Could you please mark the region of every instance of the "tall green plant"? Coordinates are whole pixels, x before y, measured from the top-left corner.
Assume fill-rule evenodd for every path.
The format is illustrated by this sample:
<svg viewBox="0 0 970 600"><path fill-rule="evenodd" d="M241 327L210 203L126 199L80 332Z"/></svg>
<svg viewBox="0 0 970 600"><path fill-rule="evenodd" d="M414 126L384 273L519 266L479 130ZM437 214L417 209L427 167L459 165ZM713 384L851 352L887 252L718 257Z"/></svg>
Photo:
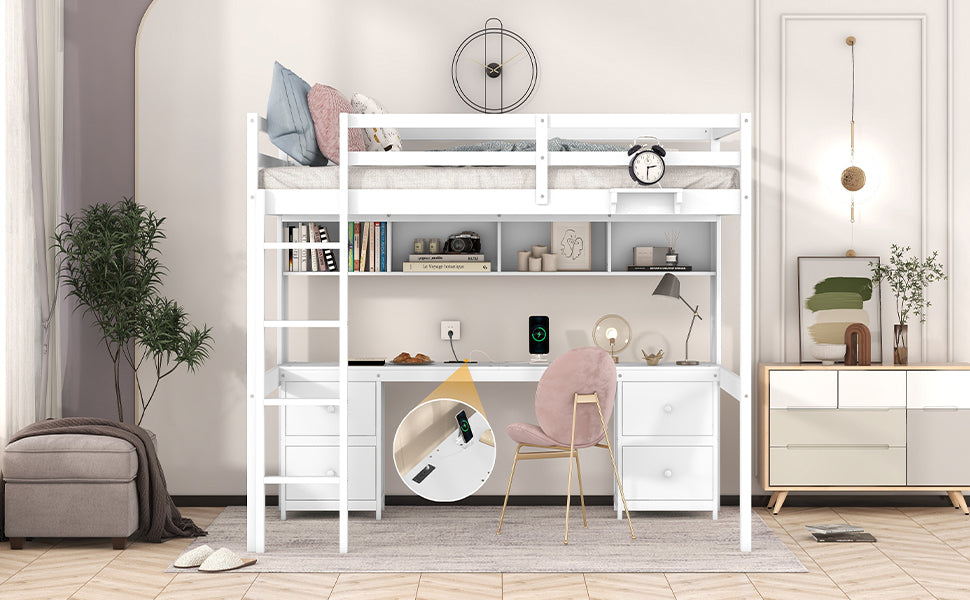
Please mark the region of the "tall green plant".
<svg viewBox="0 0 970 600"><path fill-rule="evenodd" d="M137 421L139 425L162 380L183 364L193 373L208 358L212 343L211 328L203 324L201 329L189 323L187 314L178 303L160 295L159 291L166 268L159 261L159 242L166 238L162 226L165 220L128 197L116 204L99 203L83 209L79 216L66 214L52 238L59 260L59 276L76 302L75 310L82 309L97 325L114 366L114 380L119 422L125 422L120 381L122 360L134 371L141 414ZM155 383L146 400L137 374L146 360L154 367Z"/></svg>
<svg viewBox="0 0 970 600"><path fill-rule="evenodd" d="M899 324L906 324L911 314L918 317L921 323L925 322L925 312L932 305L925 295L925 290L931 283L947 279L942 266L937 262L938 252L934 252L922 261L916 256L907 258L903 255L911 250L910 246L902 247L892 243L889 264L869 263L872 270L872 281L877 284L884 281L888 284L896 300L896 310Z"/></svg>

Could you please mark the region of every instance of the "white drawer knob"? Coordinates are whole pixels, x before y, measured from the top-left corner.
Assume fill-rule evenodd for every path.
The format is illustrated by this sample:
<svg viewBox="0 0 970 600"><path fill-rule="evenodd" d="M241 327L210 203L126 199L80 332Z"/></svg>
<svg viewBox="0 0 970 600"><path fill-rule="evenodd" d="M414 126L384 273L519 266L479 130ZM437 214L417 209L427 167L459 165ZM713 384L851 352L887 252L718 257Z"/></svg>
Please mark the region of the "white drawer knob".
<svg viewBox="0 0 970 600"><path fill-rule="evenodd" d="M668 404L666 404L663 409L665 413L670 413L674 410L673 409L672 405Z"/></svg>
<svg viewBox="0 0 970 600"><path fill-rule="evenodd" d="M330 477L335 477L337 474L335 470L333 469L328 469L325 474L325 476Z"/></svg>
<svg viewBox="0 0 970 600"><path fill-rule="evenodd" d="M673 474L672 470L668 469L667 469L665 470L664 470L663 474L665 478L670 478L674 475Z"/></svg>
<svg viewBox="0 0 970 600"><path fill-rule="evenodd" d="M335 413L337 408L336 406L332 405L328 405L326 408L328 413Z"/></svg>

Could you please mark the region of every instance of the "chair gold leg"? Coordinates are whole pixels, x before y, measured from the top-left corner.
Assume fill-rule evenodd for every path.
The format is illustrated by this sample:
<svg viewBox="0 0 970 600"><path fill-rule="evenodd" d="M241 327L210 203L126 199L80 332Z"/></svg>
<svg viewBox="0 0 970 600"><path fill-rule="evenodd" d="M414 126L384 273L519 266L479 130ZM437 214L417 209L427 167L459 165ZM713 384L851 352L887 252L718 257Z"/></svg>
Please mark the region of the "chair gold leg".
<svg viewBox="0 0 970 600"><path fill-rule="evenodd" d="M568 544L568 533L569 515L571 495L571 481L573 460L569 460L569 469L567 485L567 491L566 514L565 525L564 544ZM570 451L569 459L576 455L574 446L575 438L575 428L577 405L577 395L574 395L574 399L571 434Z"/></svg>
<svg viewBox="0 0 970 600"><path fill-rule="evenodd" d="M509 496L512 481L517 463L517 462L522 444L518 444L513 461L513 466L511 471L506 494L501 513L499 527L498 525L497 535L501 533L502 526Z"/></svg>
<svg viewBox="0 0 970 600"><path fill-rule="evenodd" d="M580 496L582 509L583 523L584 528L588 528L587 520L581 474L580 463L579 459L578 450L576 450L575 457L578 481L579 483Z"/></svg>
<svg viewBox="0 0 970 600"><path fill-rule="evenodd" d="M614 473L630 529L632 539L636 539L635 533L633 527L622 486L611 445L606 424L598 400L596 403L604 433L604 439L606 440L607 446L609 452Z"/></svg>

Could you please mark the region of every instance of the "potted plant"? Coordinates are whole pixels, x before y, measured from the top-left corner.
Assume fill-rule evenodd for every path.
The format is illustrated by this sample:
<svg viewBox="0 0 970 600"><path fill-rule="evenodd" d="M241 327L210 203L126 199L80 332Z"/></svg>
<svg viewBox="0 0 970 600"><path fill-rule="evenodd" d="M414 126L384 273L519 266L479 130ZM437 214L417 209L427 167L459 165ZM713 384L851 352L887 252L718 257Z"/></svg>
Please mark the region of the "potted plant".
<svg viewBox="0 0 970 600"><path fill-rule="evenodd" d="M937 261L938 253L936 250L923 261L915 256L907 258L903 255L911 250L910 246L902 247L892 243L889 265L869 262L872 272L872 280L875 285L885 280L896 298L896 308L898 323L894 325L894 364L908 365L908 330L907 323L910 316L918 316L921 324L926 320L925 311L931 304L924 293L930 283L947 279L942 267Z"/></svg>
<svg viewBox="0 0 970 600"><path fill-rule="evenodd" d="M184 364L192 373L208 358L212 343L211 328L204 325L200 328L189 324L187 312L176 302L159 294L165 267L160 263L158 243L166 237L161 227L166 220L129 198L115 204L101 203L82 209L80 216L65 215L54 234L52 247L56 250L59 262L59 278L69 289L67 296L76 299L76 307L92 318L100 330L103 342L114 364L114 380L119 422L125 422L120 381L122 360L134 371L137 401L141 413L135 421L139 425L162 379ZM142 393L139 371L147 361L154 372L155 382L147 397Z"/></svg>

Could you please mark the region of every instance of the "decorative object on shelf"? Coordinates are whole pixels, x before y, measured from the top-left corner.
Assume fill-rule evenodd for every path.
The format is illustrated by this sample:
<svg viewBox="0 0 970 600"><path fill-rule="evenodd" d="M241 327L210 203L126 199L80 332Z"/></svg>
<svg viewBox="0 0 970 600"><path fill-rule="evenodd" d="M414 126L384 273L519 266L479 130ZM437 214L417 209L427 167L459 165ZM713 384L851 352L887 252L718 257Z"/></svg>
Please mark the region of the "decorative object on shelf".
<svg viewBox="0 0 970 600"><path fill-rule="evenodd" d="M678 231L665 232L666 241L668 245L665 257L665 265L671 267L678 266L679 255L676 251L676 244L679 238L680 232Z"/></svg>
<svg viewBox="0 0 970 600"><path fill-rule="evenodd" d="M443 248L443 253L472 254L476 254L481 253L482 249L480 237L478 233L471 231L463 231L459 233L449 235L444 243Z"/></svg>
<svg viewBox="0 0 970 600"><path fill-rule="evenodd" d="M551 222L551 242L552 252L558 255L557 264L557 269L561 271L588 271L592 269L591 258L591 227L590 222Z"/></svg>
<svg viewBox="0 0 970 600"><path fill-rule="evenodd" d="M486 20L484 28L469 35L459 46L454 55L451 72L454 88L464 103L475 110L484 113L504 113L512 111L524 105L534 92L538 83L539 69L536 57L532 49L522 36L504 27L501 20L493 17Z"/></svg>
<svg viewBox="0 0 970 600"><path fill-rule="evenodd" d="M800 362L814 362L824 360L815 355L814 346L821 344L835 344L843 347L842 354L836 360L844 359L845 331L851 324L860 323L867 326L871 333L871 360L878 363L882 361L881 341L880 308L878 286L874 287L869 267L870 260L879 261L878 257L798 257L798 279Z"/></svg>
<svg viewBox="0 0 970 600"><path fill-rule="evenodd" d="M598 319L592 331L592 339L597 346L609 352L615 364L619 362L616 353L625 349L631 341L631 328L627 320L616 314L608 314Z"/></svg>
<svg viewBox="0 0 970 600"><path fill-rule="evenodd" d="M529 344L530 362L535 363L547 363L550 346L549 341L549 320L548 316L538 316L534 315L529 317Z"/></svg>
<svg viewBox="0 0 970 600"><path fill-rule="evenodd" d="M122 361L127 362L134 374L136 405L135 424L140 424L161 380L183 364L192 373L206 361L212 348L211 328L203 324L201 328L191 324L183 306L161 295L162 279L167 270L161 263L159 244L165 237L162 227L165 220L130 197L115 204L99 203L83 209L80 216L67 214L58 226L50 244L57 254L60 281L68 287L67 297L72 297L97 326L114 365L115 387L119 422L125 422L120 379ZM139 369L147 360L152 370L152 388L147 398L143 393Z"/></svg>
<svg viewBox="0 0 970 600"><path fill-rule="evenodd" d="M652 353L648 355L642 348L641 352L648 365L653 366L657 366L663 357L664 353L663 349L661 349L656 353Z"/></svg>
<svg viewBox="0 0 970 600"><path fill-rule="evenodd" d="M699 305L693 307L680 295L680 282L678 278L671 273L666 273L663 277L654 291L652 295L661 295L679 299L692 311L692 317L685 342L685 355L684 360L676 361L677 365L697 365L699 361L689 360L689 340L695 320L703 318L697 312Z"/></svg>
<svg viewBox="0 0 970 600"><path fill-rule="evenodd" d="M556 254L550 253L544 253L541 258L542 268L542 272L553 272L557 271L557 263L558 259Z"/></svg>
<svg viewBox="0 0 970 600"><path fill-rule="evenodd" d="M665 163L663 158L667 153L660 144L660 140L654 136L640 136L635 139L632 147L628 150L629 162L629 174L634 181L641 185L652 185L658 183L662 178L665 172ZM647 147L646 140L653 140L657 142Z"/></svg>
<svg viewBox="0 0 970 600"><path fill-rule="evenodd" d="M638 246L633 249L634 256L633 259L633 266L641 267L654 266L662 266L666 264L666 259L667 247L656 247Z"/></svg>
<svg viewBox="0 0 970 600"><path fill-rule="evenodd" d="M834 365L836 361L841 360L846 356L846 344L839 344L819 343L812 346L812 356L824 365Z"/></svg>
<svg viewBox="0 0 970 600"><path fill-rule="evenodd" d="M426 247L426 238L415 238L413 242L413 254L424 254L427 252Z"/></svg>
<svg viewBox="0 0 970 600"><path fill-rule="evenodd" d="M543 254L548 253L548 246L542 245L531 245L531 256L534 258L541 258Z"/></svg>
<svg viewBox="0 0 970 600"><path fill-rule="evenodd" d="M441 241L439 238L429 238L428 241L427 246L429 254L438 254L442 252Z"/></svg>
<svg viewBox="0 0 970 600"><path fill-rule="evenodd" d="M517 267L519 272L525 272L529 270L529 260L531 257L531 251L517 251Z"/></svg>
<svg viewBox="0 0 970 600"><path fill-rule="evenodd" d="M542 259L537 257L530 256L528 259L528 270L531 272L540 272L542 269Z"/></svg>
<svg viewBox="0 0 970 600"><path fill-rule="evenodd" d="M885 280L896 299L897 322L894 326L894 364L908 365L908 334L907 323L910 316L917 316L921 324L926 320L926 309L932 305L925 294L926 287L931 283L947 279L942 266L937 260L939 251L935 251L922 261L918 256L907 258L903 255L911 250L910 246L902 247L892 243L889 265L880 265L877 259L869 262L872 284L878 284Z"/></svg>
<svg viewBox="0 0 970 600"><path fill-rule="evenodd" d="M871 366L871 334L869 329L865 324L859 323L853 323L847 327L844 336L846 350L844 357L844 364L848 366Z"/></svg>
<svg viewBox="0 0 970 600"><path fill-rule="evenodd" d="M854 115L855 93L855 69L854 50L857 39L853 36L848 36L844 42L850 47L852 70L850 121L850 157L849 166L844 169L841 174L841 185L850 192L850 221L853 239L851 245L854 245L855 201L855 193L862 189L866 182L866 175L863 169L855 164L855 126ZM846 253L847 257L856 257L856 251L850 247Z"/></svg>

